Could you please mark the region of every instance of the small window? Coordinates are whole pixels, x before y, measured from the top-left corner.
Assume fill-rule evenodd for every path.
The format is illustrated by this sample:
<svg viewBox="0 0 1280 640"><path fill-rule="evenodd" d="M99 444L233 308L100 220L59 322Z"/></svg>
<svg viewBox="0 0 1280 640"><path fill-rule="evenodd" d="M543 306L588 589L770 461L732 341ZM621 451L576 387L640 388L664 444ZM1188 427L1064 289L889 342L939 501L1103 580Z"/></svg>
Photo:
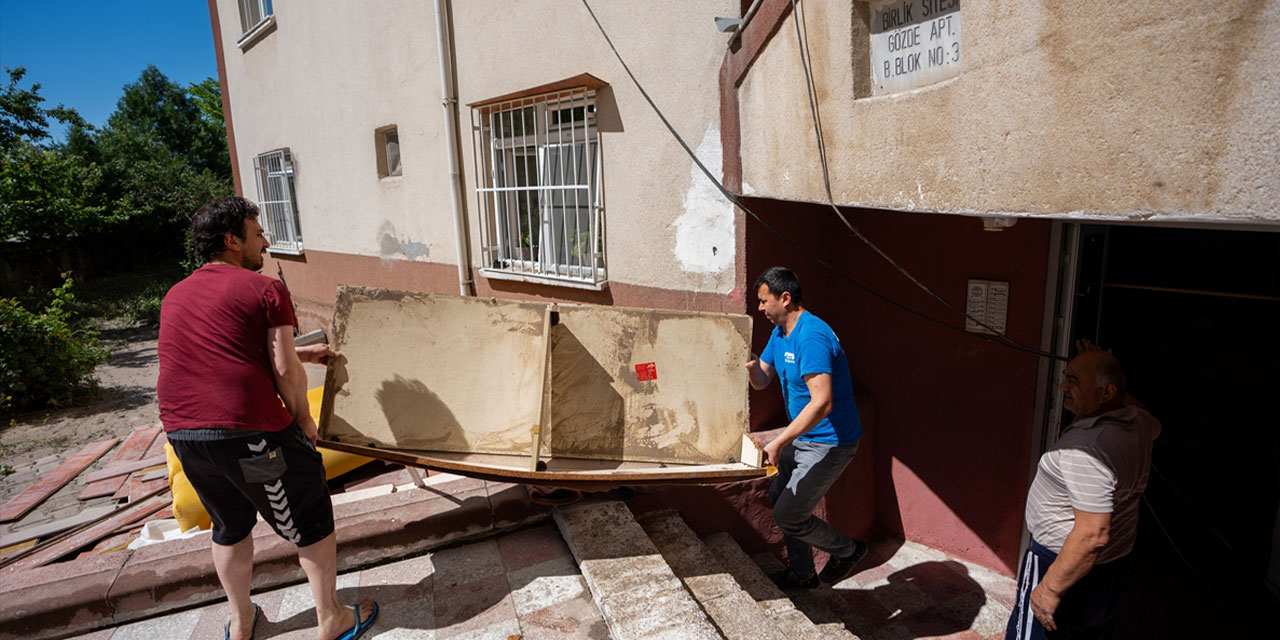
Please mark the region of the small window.
<svg viewBox="0 0 1280 640"><path fill-rule="evenodd" d="M495 278L538 281L588 288L602 288L606 281L604 212L601 200L600 177L600 148L596 119L596 94L593 88L581 87L473 105L474 146L477 163L476 193L479 206L485 275Z"/></svg>
<svg viewBox="0 0 1280 640"><path fill-rule="evenodd" d="M272 0L238 0L238 6L241 22L242 34L236 43L242 50L246 50L263 37L274 30L275 24L275 18L273 12Z"/></svg>
<svg viewBox="0 0 1280 640"><path fill-rule="evenodd" d="M395 126L379 128L375 133L378 176L382 178L402 175L401 158L398 139L398 132Z"/></svg>
<svg viewBox="0 0 1280 640"><path fill-rule="evenodd" d="M295 190L293 157L288 149L280 149L258 155L254 161L254 169L258 192L262 223L270 243L269 250L273 252L302 254L303 246Z"/></svg>
<svg viewBox="0 0 1280 640"><path fill-rule="evenodd" d="M272 0L239 0L239 6L242 28L242 33L246 34L252 31L262 23L268 20L273 14Z"/></svg>

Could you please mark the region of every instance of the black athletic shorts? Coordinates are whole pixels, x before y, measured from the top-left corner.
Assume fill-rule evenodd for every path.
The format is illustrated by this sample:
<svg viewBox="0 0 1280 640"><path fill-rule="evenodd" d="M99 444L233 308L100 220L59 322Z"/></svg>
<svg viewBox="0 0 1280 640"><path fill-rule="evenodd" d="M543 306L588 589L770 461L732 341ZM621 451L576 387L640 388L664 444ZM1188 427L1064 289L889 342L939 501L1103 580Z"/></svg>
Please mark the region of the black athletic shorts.
<svg viewBox="0 0 1280 640"><path fill-rule="evenodd" d="M334 531L333 511L321 456L296 423L278 432L253 432L246 436L212 440L169 439L187 477L212 520L214 543L227 546L239 542L249 535L259 514L283 538L302 548L319 541Z"/></svg>

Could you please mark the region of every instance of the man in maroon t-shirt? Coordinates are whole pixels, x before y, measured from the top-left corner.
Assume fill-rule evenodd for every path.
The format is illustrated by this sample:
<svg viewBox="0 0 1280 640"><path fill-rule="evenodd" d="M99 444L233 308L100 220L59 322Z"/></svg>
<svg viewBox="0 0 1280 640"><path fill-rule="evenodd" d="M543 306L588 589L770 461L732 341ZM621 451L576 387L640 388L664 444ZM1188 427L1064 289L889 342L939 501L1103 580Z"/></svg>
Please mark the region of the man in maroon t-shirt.
<svg viewBox="0 0 1280 640"><path fill-rule="evenodd" d="M213 522L212 551L215 568L229 600L228 638L250 638L261 611L250 599L254 547L251 532L258 514L282 537L298 546L299 559L315 596L319 640L354 640L372 624L378 606L370 600L348 609L339 604L336 589L336 543L332 508L321 457L315 447L317 428L309 409L302 361L321 362L336 354L323 345L296 348L292 339L296 322L289 294L280 281L259 274L268 242L257 219L259 209L250 201L238 197L211 201L200 208L192 218L192 243L205 264L168 291L162 306L158 352L160 368L157 390L162 424L187 476Z"/></svg>

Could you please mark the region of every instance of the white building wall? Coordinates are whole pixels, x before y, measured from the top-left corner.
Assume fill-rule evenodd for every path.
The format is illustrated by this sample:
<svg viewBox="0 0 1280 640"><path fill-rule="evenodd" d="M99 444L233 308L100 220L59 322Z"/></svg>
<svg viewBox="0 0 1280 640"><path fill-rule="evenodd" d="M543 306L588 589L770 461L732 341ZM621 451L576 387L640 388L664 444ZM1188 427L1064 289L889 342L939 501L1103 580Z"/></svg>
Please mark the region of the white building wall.
<svg viewBox="0 0 1280 640"><path fill-rule="evenodd" d="M901 210L990 215L1032 215L1082 219L1268 224L1280 221L1280 48L1280 3L1252 0L1144 2L1121 0L1064 3L1051 0L961 1L963 64L959 76L898 93L874 93L868 79L869 4L803 1L815 79L821 107L835 200L840 204ZM744 189L761 197L826 202L796 40L795 17L789 16L753 66L739 90Z"/></svg>
<svg viewBox="0 0 1280 640"><path fill-rule="evenodd" d="M252 158L259 153L286 146L294 153L298 202L305 249L382 258L456 264L432 2L397 0L368 3L275 1L276 29L242 51L235 45L241 34L237 4L224 0L218 6L238 164L246 196L256 198ZM732 208L691 174L692 164L633 87L581 3L544 0L455 0L453 10L467 213L473 265L481 266L469 113L465 105L588 72L612 85L600 93L617 105L618 127L601 127L604 203L607 219L607 254L610 281L670 289L727 293L735 286L735 235ZM628 63L683 136L706 158L719 165L719 71L728 37L714 29L713 17L738 13L737 0L632 2L596 0L591 3ZM391 123L398 126L404 176L378 179L374 130Z"/></svg>

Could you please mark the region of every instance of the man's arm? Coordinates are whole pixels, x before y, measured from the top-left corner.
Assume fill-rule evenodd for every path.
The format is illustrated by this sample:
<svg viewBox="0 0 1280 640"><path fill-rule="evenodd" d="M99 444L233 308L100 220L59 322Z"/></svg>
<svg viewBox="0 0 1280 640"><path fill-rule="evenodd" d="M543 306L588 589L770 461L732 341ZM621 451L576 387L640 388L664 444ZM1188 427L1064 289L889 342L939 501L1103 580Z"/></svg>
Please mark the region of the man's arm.
<svg viewBox="0 0 1280 640"><path fill-rule="evenodd" d="M782 448L810 430L831 413L833 407L832 386L832 376L828 373L816 373L803 376L810 393L810 400L797 416L774 440L764 447L766 462L776 465Z"/></svg>
<svg viewBox="0 0 1280 640"><path fill-rule="evenodd" d="M301 362L306 363L320 364L322 365L327 364L330 359L340 357L341 353L332 350L328 344L321 343L304 346L295 346L294 350Z"/></svg>
<svg viewBox="0 0 1280 640"><path fill-rule="evenodd" d="M293 327L289 325L270 327L267 338L268 350L272 365L272 371L277 391L286 408L313 443L318 439L318 430L311 415L306 394L306 373L295 349L293 337Z"/></svg>
<svg viewBox="0 0 1280 640"><path fill-rule="evenodd" d="M773 379L774 373L774 368L770 365L760 360L760 358L753 353L750 360L745 365L749 373L749 382L752 388L756 390L761 390L767 387Z"/></svg>
<svg viewBox="0 0 1280 640"><path fill-rule="evenodd" d="M1061 551L1037 587L1031 592L1031 606L1034 614L1049 631L1057 629L1052 617L1064 592L1087 574L1096 563L1099 554L1109 540L1111 513L1093 513L1074 509L1074 524L1065 541Z"/></svg>

